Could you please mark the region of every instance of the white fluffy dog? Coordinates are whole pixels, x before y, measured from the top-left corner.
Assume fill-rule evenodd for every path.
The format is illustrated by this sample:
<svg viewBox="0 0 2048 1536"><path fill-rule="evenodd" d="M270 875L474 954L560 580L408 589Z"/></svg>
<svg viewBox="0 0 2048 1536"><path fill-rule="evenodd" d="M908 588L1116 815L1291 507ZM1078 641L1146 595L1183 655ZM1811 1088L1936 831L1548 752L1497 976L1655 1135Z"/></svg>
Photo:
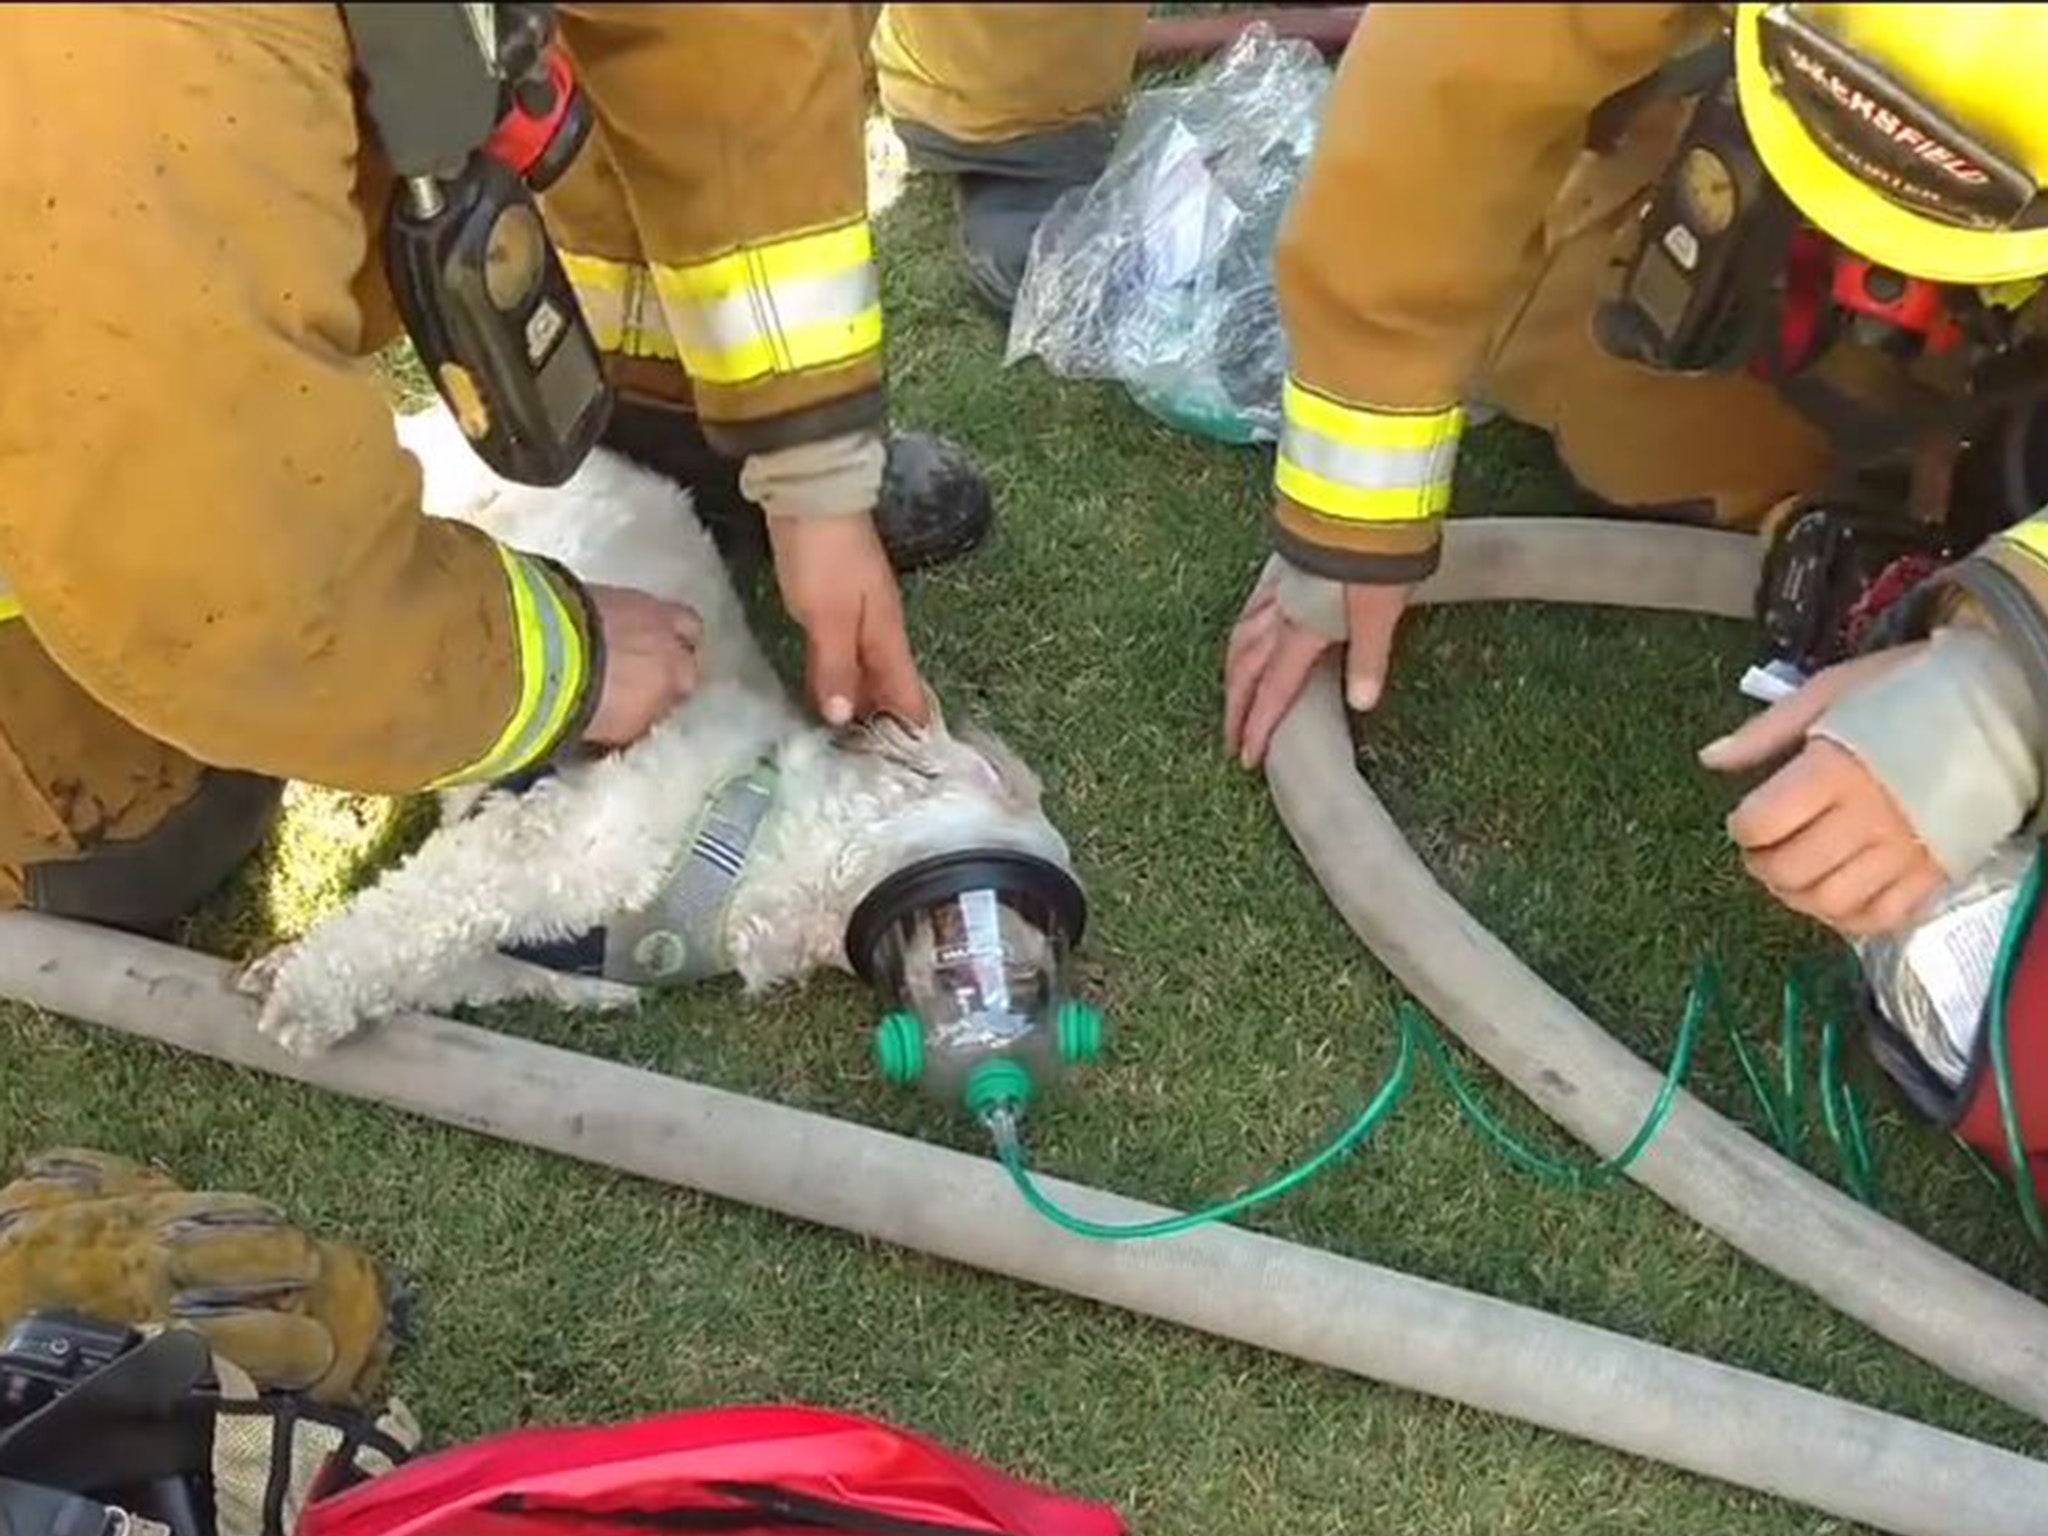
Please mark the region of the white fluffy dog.
<svg viewBox="0 0 2048 1536"><path fill-rule="evenodd" d="M442 824L409 859L291 943L250 966L241 984L263 999L260 1028L283 1047L309 1055L335 1045L367 1022L404 1012L536 997L569 1009L632 1007L639 988L512 959L503 950L570 939L641 912L661 898L697 836L714 795L766 759L777 769L773 798L717 915L719 960L753 991L802 978L819 967L845 967L844 936L852 909L880 880L918 860L968 847L1001 847L1068 865L1067 845L1043 814L1038 781L999 741L949 732L934 707L926 730L883 719L834 733L796 709L749 630L721 559L681 489L602 449L563 488L537 489L499 480L471 451L443 410L401 419L400 439L423 465L427 511L471 522L516 548L554 557L587 581L630 586L691 605L703 618L699 689L632 748L569 766L522 793L469 790L444 795Z"/></svg>

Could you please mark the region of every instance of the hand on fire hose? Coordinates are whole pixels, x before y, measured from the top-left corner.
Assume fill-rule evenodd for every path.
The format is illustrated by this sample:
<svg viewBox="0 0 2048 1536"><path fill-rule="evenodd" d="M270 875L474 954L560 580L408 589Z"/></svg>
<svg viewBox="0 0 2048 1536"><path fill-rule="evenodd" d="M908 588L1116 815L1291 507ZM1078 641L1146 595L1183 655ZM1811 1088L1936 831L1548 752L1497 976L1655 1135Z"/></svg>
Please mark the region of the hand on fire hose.
<svg viewBox="0 0 2048 1536"><path fill-rule="evenodd" d="M1226 747L1247 770L1261 765L1274 734L1319 662L1333 646L1345 645L1345 696L1350 709L1367 713L1383 694L1395 633L1412 591L1409 587L1338 583L1309 574L1281 559L1254 588L1233 630L1226 657L1224 732Z"/></svg>
<svg viewBox="0 0 2048 1536"><path fill-rule="evenodd" d="M1739 804L1728 823L1749 871L1781 902L1846 934L1865 935L1903 928L1948 882L1965 878L2023 823L2039 797L2040 717L2023 673L1994 637L1975 628L1951 627L1924 643L1879 652L1826 670L1791 696L1701 752L1702 763L1721 772L1743 771L1796 754Z"/></svg>
<svg viewBox="0 0 2048 1536"><path fill-rule="evenodd" d="M808 689L814 706L828 723L836 726L880 712L920 725L927 721L926 691L909 645L899 584L871 515L880 493L885 451L880 434L864 433L751 456L742 470L741 491L764 511L778 584L787 611L806 633Z"/></svg>
<svg viewBox="0 0 2048 1536"><path fill-rule="evenodd" d="M182 1323L205 1334L213 1349L267 1388L299 1392L326 1403L361 1403L378 1389L392 1350L389 1292L372 1260L352 1246L311 1238L265 1202L239 1194L185 1192L164 1175L103 1153L62 1149L33 1158L16 1181L0 1189L0 1332L31 1312L56 1308L131 1327Z"/></svg>
<svg viewBox="0 0 2048 1536"><path fill-rule="evenodd" d="M632 744L685 700L696 688L698 677L696 650L702 635L701 619L692 609L628 588L593 585L586 589L601 630L604 666L599 703L583 733L585 741L612 749Z"/></svg>

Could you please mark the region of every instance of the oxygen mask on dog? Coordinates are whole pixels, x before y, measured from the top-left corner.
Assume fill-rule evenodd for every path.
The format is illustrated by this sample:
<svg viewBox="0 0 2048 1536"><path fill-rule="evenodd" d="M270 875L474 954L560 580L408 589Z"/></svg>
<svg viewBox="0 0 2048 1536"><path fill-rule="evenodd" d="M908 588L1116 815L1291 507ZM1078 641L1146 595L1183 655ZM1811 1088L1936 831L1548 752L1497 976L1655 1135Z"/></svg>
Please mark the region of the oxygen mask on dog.
<svg viewBox="0 0 2048 1536"><path fill-rule="evenodd" d="M874 1044L883 1078L901 1086L915 1085L985 1121L998 1114L1019 1117L1036 1096L1074 1068L1098 1057L1106 1031L1101 1011L1081 998L1073 984L1070 959L1085 926L1085 897L1071 873L1044 859L1003 850L981 850L927 859L888 878L862 901L848 926L847 949L850 965L882 996L885 1011Z"/></svg>

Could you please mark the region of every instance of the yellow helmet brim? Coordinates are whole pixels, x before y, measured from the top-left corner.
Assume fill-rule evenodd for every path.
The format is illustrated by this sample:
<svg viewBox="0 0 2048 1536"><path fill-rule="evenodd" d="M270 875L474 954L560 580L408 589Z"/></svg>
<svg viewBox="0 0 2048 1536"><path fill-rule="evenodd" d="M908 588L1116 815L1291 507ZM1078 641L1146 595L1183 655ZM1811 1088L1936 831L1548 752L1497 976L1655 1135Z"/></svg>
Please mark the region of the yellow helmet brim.
<svg viewBox="0 0 2048 1536"><path fill-rule="evenodd" d="M1946 225L1912 212L1882 195L1839 164L1814 140L1773 85L1764 61L1758 30L1762 4L1743 3L1736 8L1735 37L1738 101L1751 138L1767 170L1796 207L1819 229L1860 256L1903 273L1936 282L1987 285L2048 274L2048 230L1972 230Z"/></svg>

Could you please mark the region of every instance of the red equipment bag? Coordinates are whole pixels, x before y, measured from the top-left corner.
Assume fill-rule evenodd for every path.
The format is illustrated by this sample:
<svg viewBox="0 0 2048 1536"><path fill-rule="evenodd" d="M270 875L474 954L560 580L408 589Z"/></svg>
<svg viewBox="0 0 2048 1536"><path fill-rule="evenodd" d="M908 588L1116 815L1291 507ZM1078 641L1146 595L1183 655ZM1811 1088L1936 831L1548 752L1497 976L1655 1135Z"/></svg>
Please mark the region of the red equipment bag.
<svg viewBox="0 0 2048 1536"><path fill-rule="evenodd" d="M669 1415L622 1426L518 1431L424 1458L311 1506L296 1536L632 1536L636 1533L742 1532L752 1536L808 1536L837 1531L893 1536L1124 1536L1126 1527L1116 1511L1028 1484L904 1431L868 1419L805 1407L746 1407Z"/></svg>
<svg viewBox="0 0 2048 1536"><path fill-rule="evenodd" d="M1951 1085L1938 1076L1865 991L1864 1006L1874 1056L1915 1109L2010 1175L2014 1171L2005 1122L2006 1110L1992 1049L1993 1030L2002 1028L2010 1072L2010 1097L2020 1145L2036 1187L2048 1194L2048 903L2042 899L2048 851L2041 851L2019 893L2000 947L2000 959L1961 1081Z"/></svg>
<svg viewBox="0 0 2048 1536"><path fill-rule="evenodd" d="M2028 925L2017 941L2003 998L1993 1000L1992 1007L2003 1005L2008 1058L2011 1069L2011 1096L2021 1142L2036 1188L2048 1192L2048 925L2038 901L2031 911L2022 911L2017 919ZM1951 1127L1956 1135L2009 1174L2012 1170L1997 1079L1989 1058L1989 1018L1980 1032L1968 1074L1959 1093L1959 1111Z"/></svg>

